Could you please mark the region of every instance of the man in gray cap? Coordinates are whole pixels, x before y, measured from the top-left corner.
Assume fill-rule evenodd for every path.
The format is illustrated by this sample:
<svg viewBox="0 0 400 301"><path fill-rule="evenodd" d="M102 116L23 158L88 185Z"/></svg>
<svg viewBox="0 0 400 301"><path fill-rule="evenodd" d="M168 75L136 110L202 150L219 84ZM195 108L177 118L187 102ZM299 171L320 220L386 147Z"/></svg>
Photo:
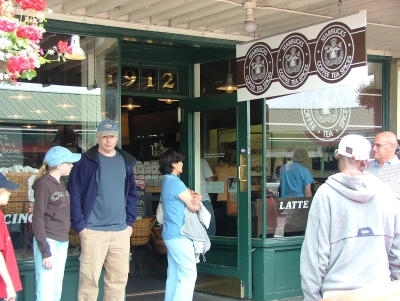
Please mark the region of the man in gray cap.
<svg viewBox="0 0 400 301"><path fill-rule="evenodd" d="M103 120L98 126L96 135L98 143L83 154L81 160L75 163L69 178L68 187L71 203L71 227L77 231L81 239L80 274L78 296L78 301L96 301L98 294L98 283L103 265L105 269L104 282L104 300L125 300L125 287L128 279L129 265L130 239L133 223L136 219L136 207L138 198L133 169L137 159L117 147L119 129L113 120Z"/></svg>

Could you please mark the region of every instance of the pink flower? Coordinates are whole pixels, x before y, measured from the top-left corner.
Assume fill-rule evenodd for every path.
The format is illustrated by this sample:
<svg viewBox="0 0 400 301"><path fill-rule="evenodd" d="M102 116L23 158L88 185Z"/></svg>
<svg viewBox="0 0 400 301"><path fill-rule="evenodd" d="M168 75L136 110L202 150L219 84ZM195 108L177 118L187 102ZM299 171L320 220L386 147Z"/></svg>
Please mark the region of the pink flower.
<svg viewBox="0 0 400 301"><path fill-rule="evenodd" d="M62 53L68 52L70 55L72 52L72 47L70 46L68 46L68 42L64 42L60 41L58 43L59 52Z"/></svg>
<svg viewBox="0 0 400 301"><path fill-rule="evenodd" d="M33 70L35 69L34 60L33 58L30 58L20 55L16 56L14 56L10 58L7 64L7 68L13 75L17 73L21 74L23 71L28 70Z"/></svg>
<svg viewBox="0 0 400 301"><path fill-rule="evenodd" d="M18 22L14 21L16 20L0 19L0 30L6 32L14 32L18 25Z"/></svg>
<svg viewBox="0 0 400 301"><path fill-rule="evenodd" d="M39 28L34 26L28 26L20 25L17 30L16 35L20 38L27 38L32 41L38 41L42 39L42 34Z"/></svg>
<svg viewBox="0 0 400 301"><path fill-rule="evenodd" d="M22 4L21 5L21 8L24 10L32 9L38 11L42 11L46 9L46 0L17 0L14 2Z"/></svg>

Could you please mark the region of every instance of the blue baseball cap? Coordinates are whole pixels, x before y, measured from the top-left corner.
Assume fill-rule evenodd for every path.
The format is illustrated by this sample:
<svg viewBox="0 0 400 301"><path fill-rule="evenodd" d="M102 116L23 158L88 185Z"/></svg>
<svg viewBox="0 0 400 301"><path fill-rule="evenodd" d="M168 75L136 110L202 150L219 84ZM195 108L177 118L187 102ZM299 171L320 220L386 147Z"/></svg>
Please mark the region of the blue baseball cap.
<svg viewBox="0 0 400 301"><path fill-rule="evenodd" d="M100 122L97 128L97 132L98 136L118 136L119 132L119 129L115 122L112 120L104 120Z"/></svg>
<svg viewBox="0 0 400 301"><path fill-rule="evenodd" d="M5 174L0 172L0 188L3 188L11 190L17 190L20 186L20 185L16 183L9 180Z"/></svg>
<svg viewBox="0 0 400 301"><path fill-rule="evenodd" d="M77 154L73 153L69 150L68 149L61 146L55 146L50 149L46 154L44 160L50 167L54 167L65 162L72 163L79 161L81 158L81 154Z"/></svg>

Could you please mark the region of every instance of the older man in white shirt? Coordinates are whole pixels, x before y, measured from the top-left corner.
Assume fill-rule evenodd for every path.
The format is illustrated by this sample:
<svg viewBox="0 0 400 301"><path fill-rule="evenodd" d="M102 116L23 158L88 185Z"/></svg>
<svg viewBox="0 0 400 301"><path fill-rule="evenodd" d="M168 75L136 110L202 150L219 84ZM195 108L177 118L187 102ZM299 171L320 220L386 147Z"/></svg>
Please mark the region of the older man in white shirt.
<svg viewBox="0 0 400 301"><path fill-rule="evenodd" d="M374 159L370 161L370 166L366 170L372 174L377 176L384 165L396 164L399 163L399 160L395 153L396 153L397 142L397 138L395 134L386 130L385 132L380 133L375 136L374 141L372 145L372 150Z"/></svg>
<svg viewBox="0 0 400 301"><path fill-rule="evenodd" d="M387 183L393 191L398 199L400 200L400 161L397 156L396 152L398 141L396 136L393 132L386 131L376 135L373 142L372 146L372 150L374 159L369 162L369 167L365 170L377 177L383 182Z"/></svg>

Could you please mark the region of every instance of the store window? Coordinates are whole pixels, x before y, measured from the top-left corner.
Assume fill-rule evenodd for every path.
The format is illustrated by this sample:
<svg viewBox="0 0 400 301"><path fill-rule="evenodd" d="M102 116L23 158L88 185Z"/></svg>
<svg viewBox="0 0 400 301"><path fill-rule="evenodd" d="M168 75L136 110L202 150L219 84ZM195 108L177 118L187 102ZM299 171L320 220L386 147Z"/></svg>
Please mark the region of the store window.
<svg viewBox="0 0 400 301"><path fill-rule="evenodd" d="M32 256L30 224L32 220L31 206L34 202L28 181L37 171L43 163L44 156L48 149L56 145L65 146L73 152L83 152L97 143L95 135L97 124L105 118L119 122L120 102L118 98L117 69L118 65L117 48L117 39L87 36L80 36L80 45L86 55L86 60L69 60L44 64L37 71L38 75L30 81L21 80L16 86L0 85L1 104L0 117L0 171L5 173L11 180L20 183L20 189L11 194L9 204L0 208L5 214L6 223L9 227L14 247L22 251L16 254L24 258ZM46 32L40 45L45 51L55 45L60 41L70 41L71 35Z"/></svg>
<svg viewBox="0 0 400 301"><path fill-rule="evenodd" d="M265 100L266 112L266 146L262 145L262 124L253 124L251 128L251 149L252 214L261 219L264 209L266 216L265 232L267 238L294 236L304 235L309 209L312 203L312 197L329 176L337 172L338 163L334 156L334 152L342 136L349 134L359 134L372 141L374 136L382 130L382 65L378 63L368 63L368 80L352 85L334 87L327 89L310 91ZM264 207L261 201L262 175L262 170L266 170L266 203ZM253 224L253 232L257 232L256 237L261 237L262 231L262 225L259 221L256 231ZM256 107L252 106L252 116L258 114L263 103ZM262 150L265 146L266 152L266 167L262 163Z"/></svg>

